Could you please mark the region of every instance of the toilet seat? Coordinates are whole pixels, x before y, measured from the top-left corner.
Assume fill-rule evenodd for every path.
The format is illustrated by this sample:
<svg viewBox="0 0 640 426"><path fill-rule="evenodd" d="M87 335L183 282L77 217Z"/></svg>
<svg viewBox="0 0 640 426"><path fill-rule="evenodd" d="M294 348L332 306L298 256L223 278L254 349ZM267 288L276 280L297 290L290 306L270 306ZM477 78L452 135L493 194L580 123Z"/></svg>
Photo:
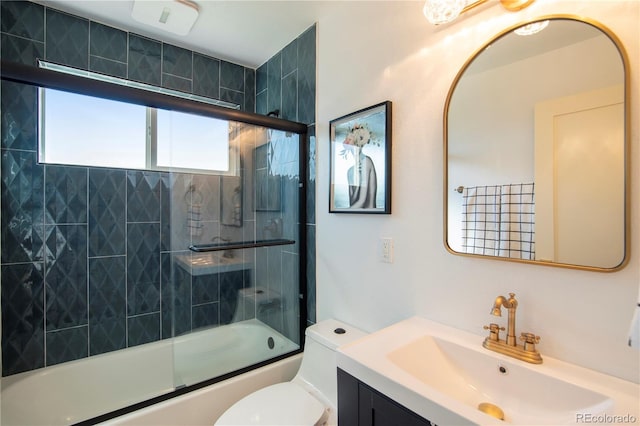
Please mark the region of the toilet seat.
<svg viewBox="0 0 640 426"><path fill-rule="evenodd" d="M216 426L249 425L291 425L299 426L303 425L314 426L322 425L325 421L327 410L319 400L315 398L300 385L290 382L286 382L269 386L251 394L232 405L218 420L215 424Z"/></svg>

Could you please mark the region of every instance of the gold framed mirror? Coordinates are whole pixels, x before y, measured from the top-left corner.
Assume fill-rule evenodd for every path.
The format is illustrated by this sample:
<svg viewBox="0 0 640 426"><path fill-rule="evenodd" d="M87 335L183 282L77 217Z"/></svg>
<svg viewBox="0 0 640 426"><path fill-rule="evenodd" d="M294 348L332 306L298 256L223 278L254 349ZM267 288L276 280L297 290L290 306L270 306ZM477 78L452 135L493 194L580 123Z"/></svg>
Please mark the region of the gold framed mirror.
<svg viewBox="0 0 640 426"><path fill-rule="evenodd" d="M615 271L624 267L629 257L629 62L621 42L611 31L598 22L568 15L551 15L508 28L483 45L464 65L455 78L447 96L444 113L444 240L447 250L454 254L597 271ZM534 33L536 25L544 28Z"/></svg>

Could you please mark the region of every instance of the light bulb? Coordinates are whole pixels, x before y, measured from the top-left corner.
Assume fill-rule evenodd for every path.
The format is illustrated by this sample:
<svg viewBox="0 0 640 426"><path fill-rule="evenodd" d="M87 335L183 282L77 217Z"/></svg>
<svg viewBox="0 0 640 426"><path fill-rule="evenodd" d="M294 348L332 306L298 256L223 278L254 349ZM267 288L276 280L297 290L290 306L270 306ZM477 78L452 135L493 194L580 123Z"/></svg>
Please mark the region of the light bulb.
<svg viewBox="0 0 640 426"><path fill-rule="evenodd" d="M436 25L450 22L457 18L467 4L467 0L426 0L423 10L423 12L429 22Z"/></svg>

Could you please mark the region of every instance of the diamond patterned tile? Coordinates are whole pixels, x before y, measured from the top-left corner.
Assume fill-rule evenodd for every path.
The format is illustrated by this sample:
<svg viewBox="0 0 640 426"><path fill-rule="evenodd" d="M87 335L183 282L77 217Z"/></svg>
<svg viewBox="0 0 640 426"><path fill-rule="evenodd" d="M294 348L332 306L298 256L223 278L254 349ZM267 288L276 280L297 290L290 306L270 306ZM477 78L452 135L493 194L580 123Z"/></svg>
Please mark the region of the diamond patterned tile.
<svg viewBox="0 0 640 426"><path fill-rule="evenodd" d="M0 4L0 10L1 30L2 32L37 41L44 42L44 7L35 3L23 1L2 1Z"/></svg>
<svg viewBox="0 0 640 426"><path fill-rule="evenodd" d="M127 75L127 63L115 61L91 55L89 58L89 70L100 73L121 78L126 79Z"/></svg>
<svg viewBox="0 0 640 426"><path fill-rule="evenodd" d="M249 112L255 112L255 103L256 105L255 90L256 74L254 70L247 68L245 70L245 82L244 99L244 103L243 110Z"/></svg>
<svg viewBox="0 0 640 426"><path fill-rule="evenodd" d="M166 73L187 79L191 79L193 70L193 54L190 50L167 44L163 44L163 61L162 65L163 73Z"/></svg>
<svg viewBox="0 0 640 426"><path fill-rule="evenodd" d="M65 362L71 361L88 357L88 326L83 326L57 331L47 332L46 341L46 364L49 366Z"/></svg>
<svg viewBox="0 0 640 426"><path fill-rule="evenodd" d="M5 376L30 370L44 366L44 300L43 267L42 263L2 265L1 271L2 331L2 375Z"/></svg>
<svg viewBox="0 0 640 426"><path fill-rule="evenodd" d="M281 74L282 52L279 52L271 58L267 63L267 85L268 89L267 104L268 111L272 111L277 109L281 109L281 86L282 88Z"/></svg>
<svg viewBox="0 0 640 426"><path fill-rule="evenodd" d="M90 323L106 321L126 317L126 256L116 256L114 257L89 258L89 313Z"/></svg>
<svg viewBox="0 0 640 426"><path fill-rule="evenodd" d="M192 179L192 174L174 173L163 173L161 183L161 251L167 251L186 250L191 242L187 220L188 216L188 198L187 194L191 185Z"/></svg>
<svg viewBox="0 0 640 426"><path fill-rule="evenodd" d="M122 170L96 169L92 168L89 171L89 257L98 256L121 255L125 254L126 216L126 171Z"/></svg>
<svg viewBox="0 0 640 426"><path fill-rule="evenodd" d="M236 308L238 301L238 290L250 286L250 270L245 271L236 271L220 274L220 301L219 305L220 315L220 324L226 324L230 323L236 310Z"/></svg>
<svg viewBox="0 0 640 426"><path fill-rule="evenodd" d="M1 39L1 43L2 59L27 65L37 66L36 59L44 57L44 43L36 41L24 39L19 37L2 33L0 37Z"/></svg>
<svg viewBox="0 0 640 426"><path fill-rule="evenodd" d="M90 355L94 355L124 348L126 347L126 259L123 255L116 257L105 257L89 259L89 322L90 344Z"/></svg>
<svg viewBox="0 0 640 426"><path fill-rule="evenodd" d="M193 60L193 93L211 98L218 99L219 97L220 71L220 60L194 53Z"/></svg>
<svg viewBox="0 0 640 426"><path fill-rule="evenodd" d="M37 89L31 86L5 81L0 81L1 91L0 110L2 115L1 126L1 139L2 147L16 149L33 151L37 151Z"/></svg>
<svg viewBox="0 0 640 426"><path fill-rule="evenodd" d="M126 348L126 325L127 323L126 316L109 320L105 320L98 322L91 322L89 326L90 339L89 346L90 356L101 354Z"/></svg>
<svg viewBox="0 0 640 426"><path fill-rule="evenodd" d="M315 126L309 126L307 133L308 143L307 142L308 150L308 163L307 168L306 191L306 211L307 213L306 224L315 224L315 216L316 200L315 193L316 165L316 147Z"/></svg>
<svg viewBox="0 0 640 426"><path fill-rule="evenodd" d="M85 19L80 18L48 8L46 11L46 33L45 37L46 49L46 59L50 61L86 70L88 67L89 33L89 21Z"/></svg>
<svg viewBox="0 0 640 426"><path fill-rule="evenodd" d="M268 91L269 90L264 90L256 95L256 99L255 112L258 114L266 115L269 112L267 103Z"/></svg>
<svg viewBox="0 0 640 426"><path fill-rule="evenodd" d="M129 223L127 226L127 258L128 282L159 282L159 255L160 251L159 234L159 223Z"/></svg>
<svg viewBox="0 0 640 426"><path fill-rule="evenodd" d="M162 73L162 87L187 93L192 93L192 80L176 76L170 74Z"/></svg>
<svg viewBox="0 0 640 426"><path fill-rule="evenodd" d="M156 341L160 339L160 312L150 314L137 316L128 318L128 347L139 345Z"/></svg>
<svg viewBox="0 0 640 426"><path fill-rule="evenodd" d="M298 52L298 121L308 124L315 123L316 61L316 26L314 25L299 37Z"/></svg>
<svg viewBox="0 0 640 426"><path fill-rule="evenodd" d="M177 336L185 333L191 331L191 275L182 268L176 264L174 258L178 255L189 255L190 252L174 253L162 253L162 279L161 283L162 287L162 339Z"/></svg>
<svg viewBox="0 0 640 426"><path fill-rule="evenodd" d="M142 282L130 283L127 284L127 293L128 315L137 315L160 311L160 282Z"/></svg>
<svg viewBox="0 0 640 426"><path fill-rule="evenodd" d="M260 66L256 71L256 94L260 93L268 88L268 61L266 63Z"/></svg>
<svg viewBox="0 0 640 426"><path fill-rule="evenodd" d="M220 220L220 197L221 190L220 185L220 177L216 175L195 174L192 179L192 183L195 191L189 199L189 207L192 209L199 207L200 213L200 218L204 221L216 221ZM203 199L199 204L198 199Z"/></svg>
<svg viewBox="0 0 640 426"><path fill-rule="evenodd" d="M90 55L125 63L127 60L127 32L94 22L90 22Z"/></svg>
<svg viewBox="0 0 640 426"><path fill-rule="evenodd" d="M87 287L88 283L87 252L87 225L46 225L45 229L46 235L46 248L47 252L45 281L46 285L47 317L47 327L48 331L83 325L87 323Z"/></svg>
<svg viewBox="0 0 640 426"><path fill-rule="evenodd" d="M216 302L195 306L192 308L193 316L193 329L194 331L198 329L212 326L216 326L220 324L219 319L219 304Z"/></svg>
<svg viewBox="0 0 640 426"><path fill-rule="evenodd" d="M127 222L160 222L160 180L161 174L157 172L137 171L127 171Z"/></svg>
<svg viewBox="0 0 640 426"><path fill-rule="evenodd" d="M244 68L240 65L232 63L225 61L220 61L220 87L237 91L244 92Z"/></svg>
<svg viewBox="0 0 640 426"><path fill-rule="evenodd" d="M297 108L298 104L297 93L297 72L292 72L282 79L282 99L281 118L293 121L297 121Z"/></svg>
<svg viewBox="0 0 640 426"><path fill-rule="evenodd" d="M127 229L127 290L128 312L130 316L160 310L160 223L129 223Z"/></svg>
<svg viewBox="0 0 640 426"><path fill-rule="evenodd" d="M45 165L45 204L47 211L46 219L49 224L58 224L73 223L78 224L87 222L87 180L88 172L87 168L81 167Z"/></svg>
<svg viewBox="0 0 640 426"><path fill-rule="evenodd" d="M237 91L224 88L220 88L220 100L238 105L242 107L244 104L244 93Z"/></svg>
<svg viewBox="0 0 640 426"><path fill-rule="evenodd" d="M295 39L285 47L282 51L282 76L286 76L292 72L297 69L298 63L298 39Z"/></svg>
<svg viewBox="0 0 640 426"><path fill-rule="evenodd" d="M192 281L192 303L195 305L212 302L216 302L219 300L220 284L220 274L211 274L207 275L193 276Z"/></svg>
<svg viewBox="0 0 640 426"><path fill-rule="evenodd" d="M306 282L307 290L307 314L308 320L315 322L316 320L316 265L315 261L316 249L316 230L315 225L306 225L307 239L307 273L306 271L307 278Z"/></svg>
<svg viewBox="0 0 640 426"><path fill-rule="evenodd" d="M128 79L138 81L157 86L160 86L161 80L161 52L162 48L161 43L156 41L129 33L129 40Z"/></svg>
<svg viewBox="0 0 640 426"><path fill-rule="evenodd" d="M43 220L43 201L44 197L43 184L43 168L37 164L35 152L2 150L1 169L2 177L1 200L1 247L2 263L12 263L42 260L42 255L44 233Z"/></svg>

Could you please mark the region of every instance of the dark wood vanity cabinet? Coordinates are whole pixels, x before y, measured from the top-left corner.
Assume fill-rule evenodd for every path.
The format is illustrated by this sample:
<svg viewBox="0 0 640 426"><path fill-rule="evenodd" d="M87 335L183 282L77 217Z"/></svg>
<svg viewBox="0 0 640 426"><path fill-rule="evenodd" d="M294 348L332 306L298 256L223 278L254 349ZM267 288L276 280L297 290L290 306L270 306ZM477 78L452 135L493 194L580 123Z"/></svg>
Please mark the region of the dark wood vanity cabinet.
<svg viewBox="0 0 640 426"><path fill-rule="evenodd" d="M337 372L338 388L338 426L437 426L434 424L401 405L342 370L338 368Z"/></svg>

